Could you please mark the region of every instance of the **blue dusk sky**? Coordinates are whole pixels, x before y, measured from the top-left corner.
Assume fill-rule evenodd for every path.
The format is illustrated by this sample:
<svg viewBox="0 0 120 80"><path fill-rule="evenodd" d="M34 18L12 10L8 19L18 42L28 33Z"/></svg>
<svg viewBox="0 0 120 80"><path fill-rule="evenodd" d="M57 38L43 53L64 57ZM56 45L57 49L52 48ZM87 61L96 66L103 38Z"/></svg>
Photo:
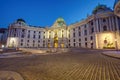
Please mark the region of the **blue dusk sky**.
<svg viewBox="0 0 120 80"><path fill-rule="evenodd" d="M67 25L74 23L86 18L88 13L89 15L91 14L93 9L99 4L104 4L113 9L114 1L116 0L0 0L0 27L3 27L7 28L10 23L12 23L19 18L21 18L25 20L27 24L37 26L49 26L53 25L53 24L58 17L63 17Z"/></svg>

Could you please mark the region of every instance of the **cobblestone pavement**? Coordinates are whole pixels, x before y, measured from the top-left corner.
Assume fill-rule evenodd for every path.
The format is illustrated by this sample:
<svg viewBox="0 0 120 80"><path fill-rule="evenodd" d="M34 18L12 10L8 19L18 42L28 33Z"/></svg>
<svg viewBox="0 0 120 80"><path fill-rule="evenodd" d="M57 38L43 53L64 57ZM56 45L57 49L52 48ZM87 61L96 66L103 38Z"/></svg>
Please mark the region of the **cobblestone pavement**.
<svg viewBox="0 0 120 80"><path fill-rule="evenodd" d="M32 57L14 58L0 59L0 70L5 70L5 71L9 70L10 71L14 71L20 73L25 80L120 80L120 59L113 58L106 56L105 56L101 54L103 51L99 50L78 49L76 49L68 53L62 54L47 55L31 56Z"/></svg>

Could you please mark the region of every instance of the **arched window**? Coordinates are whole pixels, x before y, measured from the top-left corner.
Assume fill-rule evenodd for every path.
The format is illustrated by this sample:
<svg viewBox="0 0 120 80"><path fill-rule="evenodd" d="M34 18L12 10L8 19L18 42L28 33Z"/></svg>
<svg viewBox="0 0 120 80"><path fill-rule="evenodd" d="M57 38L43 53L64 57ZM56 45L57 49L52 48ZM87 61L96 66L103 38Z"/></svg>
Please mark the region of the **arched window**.
<svg viewBox="0 0 120 80"><path fill-rule="evenodd" d="M103 31L107 31L107 26L103 26Z"/></svg>
<svg viewBox="0 0 120 80"><path fill-rule="evenodd" d="M106 19L103 19L103 22L106 22Z"/></svg>

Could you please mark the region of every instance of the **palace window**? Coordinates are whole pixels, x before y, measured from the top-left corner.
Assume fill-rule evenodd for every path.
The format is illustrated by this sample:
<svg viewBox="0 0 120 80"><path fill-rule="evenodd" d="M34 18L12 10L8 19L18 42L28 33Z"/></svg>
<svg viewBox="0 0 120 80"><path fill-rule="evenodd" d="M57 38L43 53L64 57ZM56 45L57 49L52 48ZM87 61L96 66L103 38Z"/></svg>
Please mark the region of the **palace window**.
<svg viewBox="0 0 120 80"><path fill-rule="evenodd" d="M16 34L14 34L14 37L16 37Z"/></svg>
<svg viewBox="0 0 120 80"><path fill-rule="evenodd" d="M25 32L25 29L22 29L22 32Z"/></svg>
<svg viewBox="0 0 120 80"><path fill-rule="evenodd" d="M36 33L36 31L33 32Z"/></svg>
<svg viewBox="0 0 120 80"><path fill-rule="evenodd" d="M94 32L94 28L92 27L91 29L91 33L93 33Z"/></svg>
<svg viewBox="0 0 120 80"><path fill-rule="evenodd" d="M15 27L15 31L16 33L16 29Z"/></svg>
<svg viewBox="0 0 120 80"><path fill-rule="evenodd" d="M93 48L93 43L91 43L91 48Z"/></svg>
<svg viewBox="0 0 120 80"><path fill-rule="evenodd" d="M74 41L75 43L75 38Z"/></svg>
<svg viewBox="0 0 120 80"><path fill-rule="evenodd" d="M75 33L73 33L73 37L75 37Z"/></svg>
<svg viewBox="0 0 120 80"><path fill-rule="evenodd" d="M73 31L75 31L75 28L73 28Z"/></svg>
<svg viewBox="0 0 120 80"><path fill-rule="evenodd" d="M107 26L103 26L103 31L107 31Z"/></svg>
<svg viewBox="0 0 120 80"><path fill-rule="evenodd" d="M39 34L39 38L40 40L40 36Z"/></svg>
<svg viewBox="0 0 120 80"><path fill-rule="evenodd" d="M74 42L74 46L75 48L75 44Z"/></svg>
<svg viewBox="0 0 120 80"><path fill-rule="evenodd" d="M81 43L79 43L79 47L81 47Z"/></svg>
<svg viewBox="0 0 120 80"><path fill-rule="evenodd" d="M69 41L70 43L70 40Z"/></svg>
<svg viewBox="0 0 120 80"><path fill-rule="evenodd" d="M80 30L81 28L79 25L78 29Z"/></svg>
<svg viewBox="0 0 120 80"><path fill-rule="evenodd" d="M90 40L93 40L93 36L92 37L91 35Z"/></svg>
<svg viewBox="0 0 120 80"><path fill-rule="evenodd" d="M87 47L87 41L85 44L85 47Z"/></svg>
<svg viewBox="0 0 120 80"><path fill-rule="evenodd" d="M85 38L85 41L87 41L87 38Z"/></svg>
<svg viewBox="0 0 120 80"><path fill-rule="evenodd" d="M103 22L106 22L106 19L103 19Z"/></svg>
<svg viewBox="0 0 120 80"><path fill-rule="evenodd" d="M21 46L23 46L23 43L21 43Z"/></svg>
<svg viewBox="0 0 120 80"><path fill-rule="evenodd" d="M81 39L79 39L79 42L81 42Z"/></svg>
<svg viewBox="0 0 120 80"><path fill-rule="evenodd" d="M29 42L29 40L26 41Z"/></svg>
<svg viewBox="0 0 120 80"><path fill-rule="evenodd" d="M29 44L26 45L29 46Z"/></svg>
<svg viewBox="0 0 120 80"><path fill-rule="evenodd" d="M84 30L84 35L87 35L87 30Z"/></svg>
<svg viewBox="0 0 120 80"><path fill-rule="evenodd" d="M27 31L30 33L30 30Z"/></svg>
<svg viewBox="0 0 120 80"><path fill-rule="evenodd" d="M35 35L32 37L35 38Z"/></svg>
<svg viewBox="0 0 120 80"><path fill-rule="evenodd" d="M23 42L23 39L21 39L21 42Z"/></svg>
<svg viewBox="0 0 120 80"><path fill-rule="evenodd" d="M86 24L84 27L85 28L87 28Z"/></svg>
<svg viewBox="0 0 120 80"><path fill-rule="evenodd" d="M24 38L24 35L22 33L21 37Z"/></svg>
<svg viewBox="0 0 120 80"><path fill-rule="evenodd" d="M93 21L92 20L91 25L93 25Z"/></svg>
<svg viewBox="0 0 120 80"><path fill-rule="evenodd" d="M62 39L64 37L63 33L62 35Z"/></svg>
<svg viewBox="0 0 120 80"><path fill-rule="evenodd" d="M33 42L34 43L35 43L34 39Z"/></svg>
<svg viewBox="0 0 120 80"><path fill-rule="evenodd" d="M36 44L33 44L33 48L35 45Z"/></svg>
<svg viewBox="0 0 120 80"><path fill-rule="evenodd" d="M70 35L69 33L69 37L70 39Z"/></svg>
<svg viewBox="0 0 120 80"><path fill-rule="evenodd" d="M28 38L30 38L30 34L28 34Z"/></svg>
<svg viewBox="0 0 120 80"><path fill-rule="evenodd" d="M40 47L39 43L38 46L39 47Z"/></svg>
<svg viewBox="0 0 120 80"><path fill-rule="evenodd" d="M49 35L49 38L51 38L51 35Z"/></svg>
<svg viewBox="0 0 120 80"><path fill-rule="evenodd" d="M79 36L81 36L81 32L79 30Z"/></svg>

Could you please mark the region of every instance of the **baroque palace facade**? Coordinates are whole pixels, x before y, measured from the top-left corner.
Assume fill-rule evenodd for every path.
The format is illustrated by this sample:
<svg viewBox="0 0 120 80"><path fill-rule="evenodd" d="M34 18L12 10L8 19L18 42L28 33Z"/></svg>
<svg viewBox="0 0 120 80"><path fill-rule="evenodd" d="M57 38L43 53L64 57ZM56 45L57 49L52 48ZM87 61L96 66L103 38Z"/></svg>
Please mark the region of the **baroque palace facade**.
<svg viewBox="0 0 120 80"><path fill-rule="evenodd" d="M76 23L67 26L63 18L58 18L53 25L54 26L48 27L43 27L45 28L30 26L28 26L23 19L19 19L10 25L9 28L7 43L7 47L26 47L44 48L48 48L52 47L59 48L79 47L88 48L100 49L107 48L119 48L120 50L120 18L114 14L114 12L109 8L104 5L98 5L93 11L92 15L87 17L86 19Z"/></svg>

